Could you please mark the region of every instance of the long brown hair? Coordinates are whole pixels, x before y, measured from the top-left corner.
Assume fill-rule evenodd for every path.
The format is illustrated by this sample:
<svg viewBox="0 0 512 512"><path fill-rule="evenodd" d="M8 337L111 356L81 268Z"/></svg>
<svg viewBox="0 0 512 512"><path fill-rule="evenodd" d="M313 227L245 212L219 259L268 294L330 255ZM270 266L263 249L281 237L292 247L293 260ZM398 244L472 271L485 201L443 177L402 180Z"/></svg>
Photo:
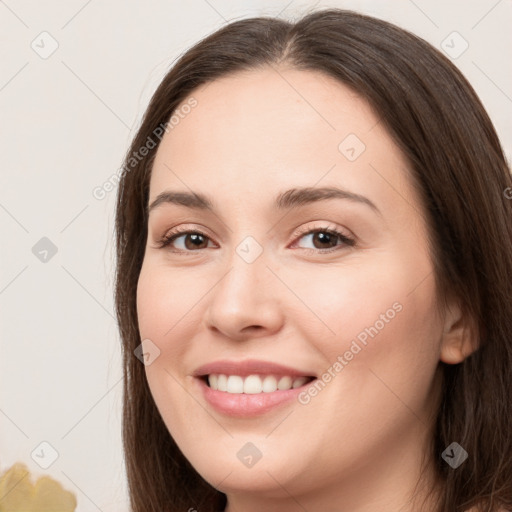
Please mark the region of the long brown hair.
<svg viewBox="0 0 512 512"><path fill-rule="evenodd" d="M218 511L226 505L226 497L203 480L179 450L159 414L146 381L144 367L133 352L141 342L137 320L136 297L137 283L144 255L148 222L146 211L152 163L160 140L153 133L168 122L178 106L199 86L233 72L283 64L292 68L327 73L367 99L410 163L411 179L420 193L429 230L429 243L439 297L456 296L464 313L474 322L479 349L459 364L438 363L442 379L442 394L430 454L443 489L436 512L462 512L476 505L489 512L512 507L512 203L512 180L497 134L474 90L454 65L444 55L422 39L387 22L353 12L331 8L309 13L294 23L268 17L245 19L230 23L197 43L176 61L155 92L125 159L117 197L116 224L117 264L115 290L116 311L122 340L124 372L123 441L132 512L154 512L185 510ZM454 440L468 452L469 458L454 471L440 456ZM133 161L133 155L146 144L150 136L157 144L145 157Z"/></svg>

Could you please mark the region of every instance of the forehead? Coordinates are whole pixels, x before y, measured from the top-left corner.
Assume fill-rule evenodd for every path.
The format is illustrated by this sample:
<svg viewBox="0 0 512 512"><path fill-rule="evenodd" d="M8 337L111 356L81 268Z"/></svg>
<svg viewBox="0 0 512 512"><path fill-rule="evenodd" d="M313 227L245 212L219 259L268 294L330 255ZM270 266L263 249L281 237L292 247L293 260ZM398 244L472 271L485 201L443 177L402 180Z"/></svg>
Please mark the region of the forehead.
<svg viewBox="0 0 512 512"><path fill-rule="evenodd" d="M346 128L349 124L355 129L366 131L377 123L379 119L366 101L345 85L327 74L318 71L266 66L262 68L235 72L203 85L194 91L192 95L198 102L198 108L194 109L195 113L201 115L190 116L189 128L197 128L193 122L198 121L203 125L208 122L211 128L217 127L230 128L232 132L238 127L244 127L243 134L253 131L259 134L265 141L265 134L272 132L274 136L278 129L295 127L294 132L304 129L320 130L320 135ZM282 136L290 136L289 131Z"/></svg>
<svg viewBox="0 0 512 512"><path fill-rule="evenodd" d="M236 190L246 199L265 189L280 190L291 186L338 185L355 192L372 194L376 201L397 203L397 194L410 203L417 200L406 178L408 165L404 157L369 104L351 89L332 77L320 72L274 67L234 73L203 85L182 102L175 112L193 98L196 106L185 110L164 136L157 152L150 183L150 202L164 189L175 188L206 192L210 195L219 195ZM204 186L208 183L214 185L213 189Z"/></svg>

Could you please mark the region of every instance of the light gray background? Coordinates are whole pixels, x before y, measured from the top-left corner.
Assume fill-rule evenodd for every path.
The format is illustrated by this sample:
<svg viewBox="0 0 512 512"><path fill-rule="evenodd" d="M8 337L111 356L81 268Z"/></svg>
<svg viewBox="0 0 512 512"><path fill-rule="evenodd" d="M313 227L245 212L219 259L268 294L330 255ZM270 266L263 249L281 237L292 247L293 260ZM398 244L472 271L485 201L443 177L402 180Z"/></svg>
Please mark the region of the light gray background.
<svg viewBox="0 0 512 512"><path fill-rule="evenodd" d="M112 285L114 264L112 242L115 189L98 201L91 192L115 175L150 97L172 61L203 36L224 25L229 20L265 14L294 19L303 11L330 6L350 8L388 20L419 34L438 48L454 30L470 45L454 62L471 82L489 112L508 155L511 147L512 98L511 0L404 1L355 0L323 2L193 0L188 2L116 0L30 1L0 0L0 146L1 162L0 187L1 272L0 277L0 473L18 460L26 463L34 476L50 474L78 496L78 511L122 512L127 508L120 428L122 386L119 339L113 315ZM30 456L43 440L51 444L60 453L54 464L43 470ZM31 249L42 237L48 237L59 251L46 262L39 261ZM46 31L59 43L56 51L46 59L31 48L32 43L40 53L51 49L52 40L41 32ZM51 450L39 447L40 462L50 462ZM455 50L462 50L460 38L446 40Z"/></svg>

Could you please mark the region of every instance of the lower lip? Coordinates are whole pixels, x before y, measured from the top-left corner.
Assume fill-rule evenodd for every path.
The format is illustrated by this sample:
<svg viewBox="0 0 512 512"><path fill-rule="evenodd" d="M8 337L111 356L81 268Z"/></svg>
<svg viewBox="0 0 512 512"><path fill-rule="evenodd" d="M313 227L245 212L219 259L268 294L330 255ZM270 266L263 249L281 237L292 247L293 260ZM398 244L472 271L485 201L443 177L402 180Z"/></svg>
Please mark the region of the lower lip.
<svg viewBox="0 0 512 512"><path fill-rule="evenodd" d="M292 401L297 399L298 395L315 381L312 381L300 387L288 390L280 390L268 393L263 392L256 394L238 394L214 390L207 385L202 379L198 378L199 385L206 400L213 408L222 413L227 415L239 417L248 417L260 415Z"/></svg>

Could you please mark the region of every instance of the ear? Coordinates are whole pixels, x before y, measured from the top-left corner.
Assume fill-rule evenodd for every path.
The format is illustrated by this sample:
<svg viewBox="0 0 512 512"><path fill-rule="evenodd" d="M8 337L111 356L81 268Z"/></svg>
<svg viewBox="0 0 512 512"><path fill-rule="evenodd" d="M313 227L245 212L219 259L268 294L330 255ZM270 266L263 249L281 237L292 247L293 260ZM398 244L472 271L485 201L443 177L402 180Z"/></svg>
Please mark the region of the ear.
<svg viewBox="0 0 512 512"><path fill-rule="evenodd" d="M448 364L457 364L462 362L478 348L476 332L475 324L463 315L459 306L453 302L446 310L440 349L440 360Z"/></svg>

